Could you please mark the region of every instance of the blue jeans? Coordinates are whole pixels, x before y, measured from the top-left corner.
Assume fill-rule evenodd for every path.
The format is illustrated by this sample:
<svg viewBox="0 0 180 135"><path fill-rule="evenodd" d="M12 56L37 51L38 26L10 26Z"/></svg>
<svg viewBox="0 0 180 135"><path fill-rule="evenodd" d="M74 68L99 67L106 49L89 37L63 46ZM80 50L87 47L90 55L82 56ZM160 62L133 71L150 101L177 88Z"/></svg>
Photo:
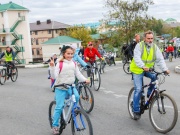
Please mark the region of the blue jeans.
<svg viewBox="0 0 180 135"><path fill-rule="evenodd" d="M55 98L56 104L53 117L53 122L52 126L54 127L58 127L59 125L59 121L62 111L62 109L64 105L65 98L72 95L72 90L70 89L66 90L62 90L58 88L56 88L55 91ZM76 100L77 103L79 100L79 96L78 92L76 88L73 89Z"/></svg>
<svg viewBox="0 0 180 135"><path fill-rule="evenodd" d="M139 104L142 92L143 78L143 76L145 76L151 79L151 83L152 82L156 80L156 74L154 73L148 72L144 72L141 74L133 74L134 84L134 90L133 105L133 112L139 113L140 111L140 104ZM150 95L152 91L153 90L155 85L151 85L148 89L147 95Z"/></svg>

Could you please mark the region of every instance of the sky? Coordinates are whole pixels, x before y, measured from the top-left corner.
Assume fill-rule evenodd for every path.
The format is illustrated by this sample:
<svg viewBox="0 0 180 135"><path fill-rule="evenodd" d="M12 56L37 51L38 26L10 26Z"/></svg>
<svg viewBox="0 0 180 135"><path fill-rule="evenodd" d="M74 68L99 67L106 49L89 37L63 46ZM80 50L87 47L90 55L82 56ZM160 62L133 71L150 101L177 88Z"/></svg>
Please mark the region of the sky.
<svg viewBox="0 0 180 135"><path fill-rule="evenodd" d="M88 23L97 22L100 20L104 19L107 14L108 10L105 6L105 0L0 0L0 3L3 4L7 3L11 1L19 5L21 5L29 9L30 10L29 15L29 22L35 22L38 20L43 21L47 21L45 20L50 19L54 21L58 21L64 23L72 25L75 24L81 24ZM162 19L165 20L168 18L173 18L180 22L180 1L178 0L154 0L154 5L149 8L148 14L158 19Z"/></svg>

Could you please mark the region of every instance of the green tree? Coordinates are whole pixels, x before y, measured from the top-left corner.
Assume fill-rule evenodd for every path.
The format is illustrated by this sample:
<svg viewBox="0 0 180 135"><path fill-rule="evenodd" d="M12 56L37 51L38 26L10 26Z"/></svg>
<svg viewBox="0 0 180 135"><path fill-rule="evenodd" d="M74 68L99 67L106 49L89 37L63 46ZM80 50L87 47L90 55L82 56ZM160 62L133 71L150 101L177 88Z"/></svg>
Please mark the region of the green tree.
<svg viewBox="0 0 180 135"><path fill-rule="evenodd" d="M82 46L86 47L88 42L91 41L92 41L92 39L90 35L90 31L86 28L83 26L75 26L68 28L68 30L67 35L80 40L82 41Z"/></svg>
<svg viewBox="0 0 180 135"><path fill-rule="evenodd" d="M123 0L106 0L106 6L110 8L108 16L109 16L109 20L114 20L118 22L119 22L119 29L121 26L121 30L125 33L123 36L125 35L125 40L127 43L131 40L135 33L137 33L143 31L147 28L146 26L147 21L146 20L153 18L149 16L148 16L146 12L148 11L148 7L153 4L153 1L151 0L146 0L139 2L137 1L139 0L134 0L131 2Z"/></svg>

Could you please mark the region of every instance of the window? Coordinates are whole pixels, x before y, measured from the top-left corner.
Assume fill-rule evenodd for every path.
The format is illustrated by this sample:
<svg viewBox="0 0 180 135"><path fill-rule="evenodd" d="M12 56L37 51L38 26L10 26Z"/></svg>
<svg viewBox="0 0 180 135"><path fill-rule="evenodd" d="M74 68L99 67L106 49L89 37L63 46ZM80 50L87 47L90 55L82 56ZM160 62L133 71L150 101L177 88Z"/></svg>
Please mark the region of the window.
<svg viewBox="0 0 180 135"><path fill-rule="evenodd" d="M38 39L36 39L36 45L39 45Z"/></svg>
<svg viewBox="0 0 180 135"><path fill-rule="evenodd" d="M48 30L48 34L51 34L51 30Z"/></svg>
<svg viewBox="0 0 180 135"><path fill-rule="evenodd" d="M35 35L38 35L38 33L39 32L35 31Z"/></svg>
<svg viewBox="0 0 180 135"><path fill-rule="evenodd" d="M32 31L30 31L30 35L32 35Z"/></svg>
<svg viewBox="0 0 180 135"><path fill-rule="evenodd" d="M3 12L1 12L1 16L3 17Z"/></svg>
<svg viewBox="0 0 180 135"><path fill-rule="evenodd" d="M37 56L38 55L40 55L40 53L39 49L36 49Z"/></svg>
<svg viewBox="0 0 180 135"><path fill-rule="evenodd" d="M18 13L18 17L21 17L21 15L22 14Z"/></svg>
<svg viewBox="0 0 180 135"><path fill-rule="evenodd" d="M56 34L58 34L58 30L57 29L55 30Z"/></svg>
<svg viewBox="0 0 180 135"><path fill-rule="evenodd" d="M34 50L32 48L32 55L34 55Z"/></svg>

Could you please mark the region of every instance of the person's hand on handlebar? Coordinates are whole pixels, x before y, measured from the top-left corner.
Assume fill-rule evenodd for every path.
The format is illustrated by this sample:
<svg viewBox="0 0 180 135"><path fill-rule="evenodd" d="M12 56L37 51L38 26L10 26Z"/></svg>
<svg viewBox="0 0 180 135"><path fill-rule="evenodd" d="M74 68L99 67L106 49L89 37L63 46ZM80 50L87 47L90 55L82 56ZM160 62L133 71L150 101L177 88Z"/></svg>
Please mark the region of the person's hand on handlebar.
<svg viewBox="0 0 180 135"><path fill-rule="evenodd" d="M86 59L87 60L89 61L89 58L87 56Z"/></svg>
<svg viewBox="0 0 180 135"><path fill-rule="evenodd" d="M149 68L147 67L143 67L142 69L147 72L149 71Z"/></svg>
<svg viewBox="0 0 180 135"><path fill-rule="evenodd" d="M105 58L101 57L101 60L104 61L104 59Z"/></svg>
<svg viewBox="0 0 180 135"><path fill-rule="evenodd" d="M51 63L49 63L51 67L54 67L55 63L54 65L54 59L52 57L50 62Z"/></svg>
<svg viewBox="0 0 180 135"><path fill-rule="evenodd" d="M170 70L166 70L165 72L167 75L170 74Z"/></svg>
<svg viewBox="0 0 180 135"><path fill-rule="evenodd" d="M90 83L90 79L88 79L85 81L87 85L88 84Z"/></svg>

